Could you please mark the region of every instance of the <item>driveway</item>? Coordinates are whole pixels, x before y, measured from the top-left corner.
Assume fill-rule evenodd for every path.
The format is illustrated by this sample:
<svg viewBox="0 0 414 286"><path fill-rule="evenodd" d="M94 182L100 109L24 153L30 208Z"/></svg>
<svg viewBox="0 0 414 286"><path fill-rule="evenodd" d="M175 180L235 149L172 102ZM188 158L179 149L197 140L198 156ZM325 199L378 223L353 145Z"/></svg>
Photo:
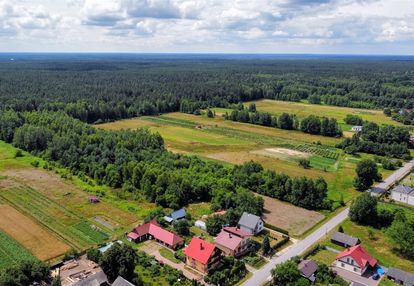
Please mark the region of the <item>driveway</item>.
<svg viewBox="0 0 414 286"><path fill-rule="evenodd" d="M347 281L350 282L355 282L360 283L367 286L376 286L380 283L380 279L376 280L375 280L371 278L367 275L361 276L357 274L351 272L334 266L332 269L335 272L341 277Z"/></svg>

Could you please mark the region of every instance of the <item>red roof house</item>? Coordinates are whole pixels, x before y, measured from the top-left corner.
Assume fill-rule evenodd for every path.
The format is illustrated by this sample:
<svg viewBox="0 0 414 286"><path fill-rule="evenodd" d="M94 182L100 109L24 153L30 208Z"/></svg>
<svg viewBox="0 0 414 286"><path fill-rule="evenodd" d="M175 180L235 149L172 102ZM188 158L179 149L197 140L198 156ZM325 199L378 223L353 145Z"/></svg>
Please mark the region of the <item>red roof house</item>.
<svg viewBox="0 0 414 286"><path fill-rule="evenodd" d="M155 221L151 221L149 222L138 226L131 232L127 236L130 241L138 242L149 239L154 239L159 242L173 249L175 249L180 246L184 244L183 238L174 233L171 232L164 229Z"/></svg>
<svg viewBox="0 0 414 286"><path fill-rule="evenodd" d="M244 230L237 227L224 227L218 235L215 240L215 245L227 256L233 256L237 257L242 255L246 253L249 249L250 245L250 237L253 235Z"/></svg>
<svg viewBox="0 0 414 286"><path fill-rule="evenodd" d="M219 249L215 247L215 245L202 239L197 237L193 237L190 243L184 251L186 258L186 264L194 269L199 271L205 273L214 268L218 263L220 259L221 253Z"/></svg>
<svg viewBox="0 0 414 286"><path fill-rule="evenodd" d="M346 249L337 255L336 260L336 266L343 269L362 275L370 267L375 267L377 264L377 260L370 255L361 245L357 245Z"/></svg>

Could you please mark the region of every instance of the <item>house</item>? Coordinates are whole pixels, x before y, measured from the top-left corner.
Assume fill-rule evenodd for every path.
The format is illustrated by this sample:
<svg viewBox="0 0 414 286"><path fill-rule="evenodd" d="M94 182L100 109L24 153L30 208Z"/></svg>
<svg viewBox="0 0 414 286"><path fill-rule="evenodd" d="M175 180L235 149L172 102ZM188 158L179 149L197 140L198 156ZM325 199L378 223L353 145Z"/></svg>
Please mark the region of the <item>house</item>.
<svg viewBox="0 0 414 286"><path fill-rule="evenodd" d="M197 220L194 225L199 228L205 231L207 230L206 224L205 222L201 220Z"/></svg>
<svg viewBox="0 0 414 286"><path fill-rule="evenodd" d="M351 131L354 132L361 132L363 128L363 126L352 126Z"/></svg>
<svg viewBox="0 0 414 286"><path fill-rule="evenodd" d="M258 216L245 212L244 212L241 217L238 223L238 227L253 234L257 234L261 232L263 230L264 226L263 220Z"/></svg>
<svg viewBox="0 0 414 286"><path fill-rule="evenodd" d="M376 187L373 187L367 191L371 194L370 195L375 197L379 197L386 192L386 190L382 188Z"/></svg>
<svg viewBox="0 0 414 286"><path fill-rule="evenodd" d="M299 263L298 268L298 269L302 276L312 282L312 283L315 282L316 278L316 272L318 269L318 264L313 260L303 260Z"/></svg>
<svg viewBox="0 0 414 286"><path fill-rule="evenodd" d="M391 199L395 201L405 203L407 204L414 205L414 189L408 186L402 185L398 185L391 190Z"/></svg>
<svg viewBox="0 0 414 286"><path fill-rule="evenodd" d="M128 281L120 276L118 276L114 282L113 281L112 286L135 286L134 284Z"/></svg>
<svg viewBox="0 0 414 286"><path fill-rule="evenodd" d="M89 202L92 203L98 203L99 202L99 198L96 196L89 196Z"/></svg>
<svg viewBox="0 0 414 286"><path fill-rule="evenodd" d="M387 273L387 277L391 280L392 280L397 284L403 285L406 286L414 286L414 275L410 273L406 272L396 268L390 268Z"/></svg>
<svg viewBox="0 0 414 286"><path fill-rule="evenodd" d="M331 242L338 245L345 247L351 247L360 244L360 240L359 239L348 235L344 233L338 232L336 232L332 234L331 238Z"/></svg>
<svg viewBox="0 0 414 286"><path fill-rule="evenodd" d="M183 238L174 233L168 231L164 229L154 220L149 222L142 225L137 226L134 230L127 234L127 239L132 242L139 242L144 241L150 239L154 239L158 242L172 249L176 249L182 246L184 242Z"/></svg>
<svg viewBox="0 0 414 286"><path fill-rule="evenodd" d="M88 276L85 278L84 279L80 278L80 280L72 284L69 285L74 286L105 286L110 285L108 282L107 277L103 271L101 269L100 271L95 273L95 274Z"/></svg>
<svg viewBox="0 0 414 286"><path fill-rule="evenodd" d="M200 272L205 273L213 269L217 266L220 261L221 256L221 252L219 248L218 248L213 244L202 239L197 237L193 237L189 245L185 248L184 253L186 257L186 265Z"/></svg>
<svg viewBox="0 0 414 286"><path fill-rule="evenodd" d="M336 258L336 266L343 269L354 273L362 276L369 267L374 268L377 264L377 260L371 256L363 249L361 245L357 245L346 249L338 254Z"/></svg>
<svg viewBox="0 0 414 286"><path fill-rule="evenodd" d="M218 248L222 251L224 255L229 256L239 257L249 251L251 245L250 238L252 235L251 233L237 227L224 227L215 239L215 243Z"/></svg>
<svg viewBox="0 0 414 286"><path fill-rule="evenodd" d="M169 215L164 217L164 220L169 223L173 223L173 222L181 219L185 219L186 217L186 212L184 208L177 210L173 212Z"/></svg>

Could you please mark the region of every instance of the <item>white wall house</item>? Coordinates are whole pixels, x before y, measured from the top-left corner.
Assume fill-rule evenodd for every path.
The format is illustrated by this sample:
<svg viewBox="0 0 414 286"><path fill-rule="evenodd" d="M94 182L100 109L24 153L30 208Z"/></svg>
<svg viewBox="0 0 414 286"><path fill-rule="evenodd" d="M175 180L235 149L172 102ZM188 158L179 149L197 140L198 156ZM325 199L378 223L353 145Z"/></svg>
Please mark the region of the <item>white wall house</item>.
<svg viewBox="0 0 414 286"><path fill-rule="evenodd" d="M408 186L400 185L397 186L391 190L391 199L397 202L400 202L412 205L414 205L414 189Z"/></svg>
<svg viewBox="0 0 414 286"><path fill-rule="evenodd" d="M377 264L377 260L369 255L362 247L359 243L358 245L348 248L347 248L342 252L338 254L335 263L337 267L354 273L362 276L369 267L375 267Z"/></svg>

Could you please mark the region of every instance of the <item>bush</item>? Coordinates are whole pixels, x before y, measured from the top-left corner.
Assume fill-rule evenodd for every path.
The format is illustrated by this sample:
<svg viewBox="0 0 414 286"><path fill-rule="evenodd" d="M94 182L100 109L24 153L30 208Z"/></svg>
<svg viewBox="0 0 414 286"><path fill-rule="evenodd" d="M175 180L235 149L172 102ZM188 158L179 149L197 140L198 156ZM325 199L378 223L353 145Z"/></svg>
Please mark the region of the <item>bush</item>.
<svg viewBox="0 0 414 286"><path fill-rule="evenodd" d="M22 150L18 149L15 151L14 159L15 158L23 157L23 155Z"/></svg>
<svg viewBox="0 0 414 286"><path fill-rule="evenodd" d="M304 167L302 168L309 169L311 167L310 162L310 160L306 159L299 159L299 166Z"/></svg>
<svg viewBox="0 0 414 286"><path fill-rule="evenodd" d="M39 168L40 162L36 160L37 161L32 161L30 164L35 167L37 168L38 166Z"/></svg>

